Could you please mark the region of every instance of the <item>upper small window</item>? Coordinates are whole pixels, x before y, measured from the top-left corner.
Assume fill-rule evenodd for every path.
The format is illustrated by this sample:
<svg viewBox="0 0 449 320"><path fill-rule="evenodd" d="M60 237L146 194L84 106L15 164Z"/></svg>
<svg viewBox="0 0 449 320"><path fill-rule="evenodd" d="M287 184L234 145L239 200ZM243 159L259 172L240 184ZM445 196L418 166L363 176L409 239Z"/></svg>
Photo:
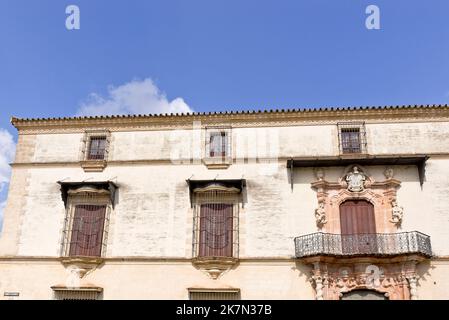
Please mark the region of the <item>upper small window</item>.
<svg viewBox="0 0 449 320"><path fill-rule="evenodd" d="M341 154L355 154L366 153L366 139L365 128L363 123L338 123L339 131L339 138L340 146L339 146Z"/></svg>
<svg viewBox="0 0 449 320"><path fill-rule="evenodd" d="M111 141L111 133L107 130L96 130L92 131L86 131L82 140L82 150L80 158L81 167L87 172L99 172L103 171L106 166L109 157Z"/></svg>
<svg viewBox="0 0 449 320"><path fill-rule="evenodd" d="M210 149L209 156L212 157L225 157L227 156L228 144L228 137L227 132L223 131L218 131L220 132L212 132L210 135Z"/></svg>
<svg viewBox="0 0 449 320"><path fill-rule="evenodd" d="M358 128L353 128L351 129L342 129L341 133L342 141L342 149L343 153L360 153L361 151L360 134L360 129Z"/></svg>
<svg viewBox="0 0 449 320"><path fill-rule="evenodd" d="M88 160L104 160L105 158L106 146L106 136L93 136L91 137L90 138L89 145L87 157Z"/></svg>
<svg viewBox="0 0 449 320"><path fill-rule="evenodd" d="M204 164L210 169L225 169L229 167L232 163L232 140L232 131L231 127L211 127L206 129L205 143Z"/></svg>

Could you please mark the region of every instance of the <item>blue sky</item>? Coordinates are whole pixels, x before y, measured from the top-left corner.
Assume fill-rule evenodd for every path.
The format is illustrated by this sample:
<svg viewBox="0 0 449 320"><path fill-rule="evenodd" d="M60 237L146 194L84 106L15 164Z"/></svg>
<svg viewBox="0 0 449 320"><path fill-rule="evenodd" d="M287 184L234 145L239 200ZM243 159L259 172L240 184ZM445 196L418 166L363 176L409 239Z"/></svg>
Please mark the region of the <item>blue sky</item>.
<svg viewBox="0 0 449 320"><path fill-rule="evenodd" d="M69 1L55 0L0 0L0 127L16 135L8 120L11 116L28 117L70 116L100 106L96 111L108 109L119 112L157 112L192 109L199 111L304 107L448 103L449 97L449 0L412 0L354 0L350 1L320 0L278 0L274 1L248 0L169 0L159 1L137 0L73 0ZM71 4L78 5L81 12L81 30L69 31L65 28L65 7ZM370 3L380 7L381 30L365 29L365 9ZM135 100L135 93L138 97L137 106L125 107L120 104ZM4 187L0 194L0 204L5 196Z"/></svg>

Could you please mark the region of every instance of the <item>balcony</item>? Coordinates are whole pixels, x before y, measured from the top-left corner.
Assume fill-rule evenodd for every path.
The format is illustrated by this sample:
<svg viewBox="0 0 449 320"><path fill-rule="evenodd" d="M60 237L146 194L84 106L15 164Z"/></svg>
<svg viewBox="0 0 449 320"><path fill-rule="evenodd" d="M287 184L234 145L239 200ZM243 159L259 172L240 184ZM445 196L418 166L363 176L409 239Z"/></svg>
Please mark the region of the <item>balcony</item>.
<svg viewBox="0 0 449 320"><path fill-rule="evenodd" d="M295 254L297 258L304 258L316 256L320 256L339 257L344 258L365 256L374 257L392 257L404 255L416 255L428 258L432 256L430 236L424 234L416 231L408 232L384 234L359 234L347 235L323 233L315 233L294 238L295 244Z"/></svg>

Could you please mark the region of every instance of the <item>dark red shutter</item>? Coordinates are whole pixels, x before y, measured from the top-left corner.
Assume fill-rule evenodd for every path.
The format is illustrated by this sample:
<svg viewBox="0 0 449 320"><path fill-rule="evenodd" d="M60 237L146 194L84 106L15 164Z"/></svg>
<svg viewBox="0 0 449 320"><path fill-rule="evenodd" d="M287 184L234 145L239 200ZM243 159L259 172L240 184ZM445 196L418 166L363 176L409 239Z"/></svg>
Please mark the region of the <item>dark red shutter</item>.
<svg viewBox="0 0 449 320"><path fill-rule="evenodd" d="M352 253L356 254L367 253L371 253L377 250L376 228L375 221L374 206L367 201L361 200L352 200L344 202L340 206L340 217L342 241L342 248L344 253Z"/></svg>
<svg viewBox="0 0 449 320"><path fill-rule="evenodd" d="M210 149L210 157L214 157L215 153L215 149L214 140L216 137L216 136L212 134L210 137L209 147Z"/></svg>
<svg viewBox="0 0 449 320"><path fill-rule="evenodd" d="M204 257L232 257L233 231L233 208L232 204L202 204L200 211L200 228L199 251L199 256Z"/></svg>
<svg viewBox="0 0 449 320"><path fill-rule="evenodd" d="M224 157L226 156L227 146L227 137L226 132L221 132L221 148L222 148L221 152L221 156Z"/></svg>
<svg viewBox="0 0 449 320"><path fill-rule="evenodd" d="M92 205L76 205L72 228L72 232L70 246L70 256L101 256L102 242L106 209L106 206Z"/></svg>

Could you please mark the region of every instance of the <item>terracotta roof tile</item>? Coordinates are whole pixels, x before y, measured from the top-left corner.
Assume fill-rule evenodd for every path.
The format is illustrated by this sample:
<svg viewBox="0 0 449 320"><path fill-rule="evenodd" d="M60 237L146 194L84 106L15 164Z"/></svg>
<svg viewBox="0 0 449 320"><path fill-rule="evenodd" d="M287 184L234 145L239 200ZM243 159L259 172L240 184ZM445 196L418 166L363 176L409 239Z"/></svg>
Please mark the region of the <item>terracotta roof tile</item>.
<svg viewBox="0 0 449 320"><path fill-rule="evenodd" d="M144 118L157 118L180 117L214 116L231 115L260 114L298 113L310 113L331 112L365 110L379 110L402 109L412 109L435 108L448 108L448 104L434 104L432 105L407 105L385 106L360 106L338 107L299 108L279 109L258 109L235 111L198 112L188 113L176 113L154 114L145 114L111 115L89 116L67 117L39 118L22 118L12 117L11 121L13 124L26 122L53 121L76 120L82 120L115 119Z"/></svg>

